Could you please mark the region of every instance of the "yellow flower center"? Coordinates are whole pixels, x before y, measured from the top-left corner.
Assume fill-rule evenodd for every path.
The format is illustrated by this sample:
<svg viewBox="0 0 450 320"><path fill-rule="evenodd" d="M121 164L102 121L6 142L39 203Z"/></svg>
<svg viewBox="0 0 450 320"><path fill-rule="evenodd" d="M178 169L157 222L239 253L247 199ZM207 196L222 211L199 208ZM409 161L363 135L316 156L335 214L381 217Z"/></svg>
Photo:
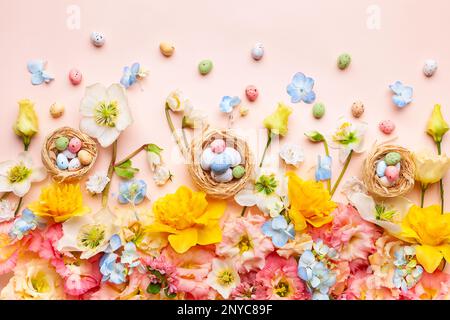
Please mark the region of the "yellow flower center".
<svg viewBox="0 0 450 320"><path fill-rule="evenodd" d="M282 279L274 286L274 293L280 297L287 297L290 293L290 286L288 282L286 280Z"/></svg>
<svg viewBox="0 0 450 320"><path fill-rule="evenodd" d="M218 280L219 284L223 286L227 286L233 283L235 279L233 272L229 270L223 270L218 276Z"/></svg>
<svg viewBox="0 0 450 320"><path fill-rule="evenodd" d="M20 165L15 166L9 170L8 175L8 179L10 183L18 183L22 182L28 178L31 175L32 171L21 163Z"/></svg>
<svg viewBox="0 0 450 320"><path fill-rule="evenodd" d="M98 224L94 225L86 225L81 228L78 235L78 241L79 245L88 249L95 249L102 243L105 238L105 226Z"/></svg>
<svg viewBox="0 0 450 320"><path fill-rule="evenodd" d="M95 109L94 114L95 121L99 126L110 127L114 127L116 126L116 122L119 114L118 103L117 101L111 101L109 102L103 101L99 103Z"/></svg>
<svg viewBox="0 0 450 320"><path fill-rule="evenodd" d="M45 273L41 271L42 272L39 272L32 277L30 281L31 281L32 288L37 292L40 293L44 293L50 291L50 286L49 284Z"/></svg>
<svg viewBox="0 0 450 320"><path fill-rule="evenodd" d="M251 241L247 235L245 235L241 237L241 239L238 244L239 249L241 254L247 251L248 251L253 248L252 242Z"/></svg>

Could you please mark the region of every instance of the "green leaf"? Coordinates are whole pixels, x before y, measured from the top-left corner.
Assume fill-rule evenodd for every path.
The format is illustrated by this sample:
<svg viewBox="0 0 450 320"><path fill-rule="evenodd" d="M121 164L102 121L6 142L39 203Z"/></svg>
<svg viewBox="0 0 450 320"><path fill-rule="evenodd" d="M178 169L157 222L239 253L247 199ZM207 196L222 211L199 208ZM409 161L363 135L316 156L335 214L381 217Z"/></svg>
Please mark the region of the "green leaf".
<svg viewBox="0 0 450 320"><path fill-rule="evenodd" d="M154 154L160 155L160 153L164 150L155 144L148 144L145 149L147 150L145 151L156 153Z"/></svg>
<svg viewBox="0 0 450 320"><path fill-rule="evenodd" d="M325 139L323 135L320 132L316 131L311 131L304 134L306 135L304 136L308 137L309 140L313 142L323 142Z"/></svg>
<svg viewBox="0 0 450 320"><path fill-rule="evenodd" d="M150 283L147 288L147 292L150 294L157 294L159 293L161 289L161 285L158 283Z"/></svg>
<svg viewBox="0 0 450 320"><path fill-rule="evenodd" d="M270 174L272 175L261 175L257 181L256 180L255 187L257 191L258 192L266 194L264 195L269 195L273 193L277 187L278 185L274 174Z"/></svg>
<svg viewBox="0 0 450 320"><path fill-rule="evenodd" d="M133 169L131 160L128 160L122 164L118 166L115 166L114 169L115 173L120 177L126 179L133 179L135 175L139 172L139 169L138 168L134 168Z"/></svg>
<svg viewBox="0 0 450 320"><path fill-rule="evenodd" d="M167 286L164 290L164 292L167 298L172 299L176 297L178 295L175 293L171 293L170 294L169 289Z"/></svg>

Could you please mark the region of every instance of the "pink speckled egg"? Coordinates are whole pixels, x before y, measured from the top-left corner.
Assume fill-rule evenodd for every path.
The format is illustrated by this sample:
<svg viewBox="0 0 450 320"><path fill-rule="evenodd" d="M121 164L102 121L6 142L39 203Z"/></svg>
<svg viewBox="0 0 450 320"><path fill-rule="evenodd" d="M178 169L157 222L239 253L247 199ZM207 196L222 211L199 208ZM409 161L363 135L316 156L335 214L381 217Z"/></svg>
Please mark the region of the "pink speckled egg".
<svg viewBox="0 0 450 320"><path fill-rule="evenodd" d="M82 144L81 140L78 138L75 137L71 139L69 143L68 149L71 153L76 154L81 150Z"/></svg>
<svg viewBox="0 0 450 320"><path fill-rule="evenodd" d="M77 85L81 83L82 79L82 74L79 70L75 69L71 69L69 73L69 78L70 82L74 85Z"/></svg>
<svg viewBox="0 0 450 320"><path fill-rule="evenodd" d="M225 148L226 148L226 144L224 140L222 139L216 139L211 143L210 147L213 152L217 154L224 152Z"/></svg>
<svg viewBox="0 0 450 320"><path fill-rule="evenodd" d="M385 171L385 175L389 181L390 182L395 182L399 177L399 169L395 166L388 166Z"/></svg>
<svg viewBox="0 0 450 320"><path fill-rule="evenodd" d="M258 90L254 85L250 85L248 86L247 86L245 91L247 99L252 102L256 100L259 94Z"/></svg>
<svg viewBox="0 0 450 320"><path fill-rule="evenodd" d="M385 120L380 122L379 127L380 131L384 133L385 134L391 134L395 129L395 124L390 120Z"/></svg>

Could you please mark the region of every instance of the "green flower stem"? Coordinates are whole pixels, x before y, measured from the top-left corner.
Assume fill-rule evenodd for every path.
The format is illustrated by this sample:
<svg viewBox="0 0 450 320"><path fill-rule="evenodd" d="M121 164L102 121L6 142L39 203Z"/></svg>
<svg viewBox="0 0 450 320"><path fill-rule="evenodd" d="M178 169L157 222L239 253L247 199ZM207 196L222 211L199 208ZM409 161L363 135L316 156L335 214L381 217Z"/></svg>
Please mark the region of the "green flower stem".
<svg viewBox="0 0 450 320"><path fill-rule="evenodd" d="M125 158L117 163L114 164L114 166L119 166L135 157L138 154L146 148L149 144L145 144L143 145L134 151Z"/></svg>
<svg viewBox="0 0 450 320"><path fill-rule="evenodd" d="M102 194L102 208L107 208L109 196L109 192L112 180L112 178L114 170L114 166L116 161L117 155L117 144L118 144L117 140L113 143L112 148L112 155L110 165L108 169L108 177L110 180L106 186Z"/></svg>
<svg viewBox="0 0 450 320"><path fill-rule="evenodd" d="M180 150L183 156L186 156L186 151L182 144L181 140L176 132L176 130L173 124L170 114L170 109L166 104L165 111L166 119L172 134L173 135Z"/></svg>
<svg viewBox="0 0 450 320"><path fill-rule="evenodd" d="M18 213L19 212L23 201L23 197L22 196L19 200L18 205L17 203L17 207L14 214L14 217L16 217Z"/></svg>
<svg viewBox="0 0 450 320"><path fill-rule="evenodd" d="M424 207L424 203L425 193L428 188L428 185L426 184L421 184L421 207L422 209Z"/></svg>
<svg viewBox="0 0 450 320"><path fill-rule="evenodd" d="M263 153L261 161L259 165L260 169L262 167L266 154L270 145L272 141L273 135L269 129L268 132L268 139L264 150Z"/></svg>
<svg viewBox="0 0 450 320"><path fill-rule="evenodd" d="M440 179L439 183L440 189L441 207L441 214L445 213L444 212L444 198L445 200L444 194L444 190L443 179ZM442 153L441 146L441 142L436 142L436 145L438 150L438 154L441 155Z"/></svg>
<svg viewBox="0 0 450 320"><path fill-rule="evenodd" d="M244 215L248 207L244 206L241 212L241 216L245 216Z"/></svg>
<svg viewBox="0 0 450 320"><path fill-rule="evenodd" d="M331 196L333 196L343 177L348 167L351 160L353 154L353 150L351 150L345 161L343 169L342 169L340 174L331 191Z"/></svg>
<svg viewBox="0 0 450 320"><path fill-rule="evenodd" d="M184 143L186 148L189 148L189 144L187 138L185 130L185 127L182 127L182 135Z"/></svg>
<svg viewBox="0 0 450 320"><path fill-rule="evenodd" d="M330 157L329 150L329 149L327 141L324 138L323 143L324 147L326 156ZM327 189L330 193L331 187L331 180L329 179L325 182L327 182Z"/></svg>

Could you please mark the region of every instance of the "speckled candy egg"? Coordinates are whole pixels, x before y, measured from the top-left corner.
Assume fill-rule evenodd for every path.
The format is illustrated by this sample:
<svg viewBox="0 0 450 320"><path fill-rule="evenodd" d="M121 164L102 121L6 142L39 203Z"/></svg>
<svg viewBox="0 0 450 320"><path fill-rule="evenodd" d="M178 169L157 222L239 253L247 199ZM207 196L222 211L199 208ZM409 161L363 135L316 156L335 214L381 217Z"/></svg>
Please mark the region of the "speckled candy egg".
<svg viewBox="0 0 450 320"><path fill-rule="evenodd" d="M68 167L68 170L71 171L76 171L80 169L81 168L81 164L79 159L77 158L73 158L75 159L70 160Z"/></svg>
<svg viewBox="0 0 450 320"><path fill-rule="evenodd" d="M60 155L59 153L56 160L56 164L58 168L58 169L62 170L66 170L69 166L69 162L67 158L64 154L60 153Z"/></svg>
<svg viewBox="0 0 450 320"><path fill-rule="evenodd" d="M387 165L385 161L383 160L379 160L376 167L376 173L379 178L380 176L380 178L385 176L385 171L387 167Z"/></svg>
<svg viewBox="0 0 450 320"><path fill-rule="evenodd" d="M317 119L319 119L323 117L325 113L325 105L322 103L317 103L313 105L312 112L313 116Z"/></svg>
<svg viewBox="0 0 450 320"><path fill-rule="evenodd" d="M258 90L254 85L250 85L246 87L245 92L247 99L252 102L256 100L259 94Z"/></svg>
<svg viewBox="0 0 450 320"><path fill-rule="evenodd" d="M338 61L337 64L339 69L344 70L349 67L349 66L351 62L351 56L347 53L343 53L338 57Z"/></svg>
<svg viewBox="0 0 450 320"><path fill-rule="evenodd" d="M229 147L227 147L224 152L226 154L231 158L231 166L233 167L238 165L241 164L242 160L242 156L241 155L236 149Z"/></svg>
<svg viewBox="0 0 450 320"><path fill-rule="evenodd" d="M395 129L395 124L390 120L384 120L379 123L379 127L380 131L384 133L385 134L391 134Z"/></svg>
<svg viewBox="0 0 450 320"><path fill-rule="evenodd" d="M173 55L175 48L173 45L167 42L161 42L159 48L160 48L160 52L166 57L169 57Z"/></svg>
<svg viewBox="0 0 450 320"><path fill-rule="evenodd" d="M83 166L87 166L91 164L93 159L92 155L87 151L85 150L80 150L78 153L78 158Z"/></svg>
<svg viewBox="0 0 450 320"><path fill-rule="evenodd" d="M233 177L237 179L238 179L242 178L245 174L245 172L246 172L244 167L240 165L234 167L232 171Z"/></svg>
<svg viewBox="0 0 450 320"><path fill-rule="evenodd" d="M220 174L215 173L214 171L212 172L211 173L212 178L217 182L222 183L231 182L229 181L233 180L233 176L232 169L230 168L228 168L224 173Z"/></svg>
<svg viewBox="0 0 450 320"><path fill-rule="evenodd" d="M210 145L211 150L215 153L218 154L224 152L225 148L226 148L226 144L224 140L222 139L215 139Z"/></svg>
<svg viewBox="0 0 450 320"><path fill-rule="evenodd" d="M428 59L430 60L426 60L423 69L423 73L428 77L432 77L435 73L437 70L438 66L436 61L432 59Z"/></svg>
<svg viewBox="0 0 450 320"><path fill-rule="evenodd" d="M390 182L392 183L398 180L399 176L399 171L396 166L389 166L386 168L385 175L389 181Z"/></svg>
<svg viewBox="0 0 450 320"><path fill-rule="evenodd" d="M58 151L62 151L66 150L69 144L69 139L66 137L58 137L55 142L55 146Z"/></svg>
<svg viewBox="0 0 450 320"><path fill-rule="evenodd" d="M105 37L103 33L99 32L92 32L90 37L91 41L96 47L100 47L104 45L105 41Z"/></svg>
<svg viewBox="0 0 450 320"><path fill-rule="evenodd" d="M70 160L76 157L77 157L76 153L69 152L71 151L69 150L65 150L64 152L63 150L63 154L67 157L66 158Z"/></svg>
<svg viewBox="0 0 450 320"><path fill-rule="evenodd" d="M217 175L224 173L232 166L232 158L226 153L224 152L220 154L215 154L215 156L211 164L211 170Z"/></svg>
<svg viewBox="0 0 450 320"><path fill-rule="evenodd" d="M390 187L394 184L393 183L389 181L389 179L385 176L384 176L380 178L380 183L385 187Z"/></svg>
<svg viewBox="0 0 450 320"><path fill-rule="evenodd" d="M68 75L70 82L74 85L78 85L81 83L82 79L82 75L80 71L74 68L69 71L69 77Z"/></svg>
<svg viewBox="0 0 450 320"><path fill-rule="evenodd" d="M65 110L65 106L59 103L53 103L50 107L49 111L51 116L56 119L62 116Z"/></svg>
<svg viewBox="0 0 450 320"><path fill-rule="evenodd" d="M364 111L364 105L361 101L357 101L353 103L351 108L351 112L354 118L359 118L363 115Z"/></svg>
<svg viewBox="0 0 450 320"><path fill-rule="evenodd" d="M401 161L401 157L400 153L396 152L390 152L387 154L386 155L384 160L388 166L394 166Z"/></svg>
<svg viewBox="0 0 450 320"><path fill-rule="evenodd" d="M251 55L253 59L257 61L261 59L264 55L264 46L260 43L256 43L258 44L255 44L251 51Z"/></svg>
<svg viewBox="0 0 450 320"><path fill-rule="evenodd" d="M198 69L201 75L205 75L209 73L212 70L213 66L213 62L211 60L208 59L200 61L199 66L198 64Z"/></svg>
<svg viewBox="0 0 450 320"><path fill-rule="evenodd" d="M209 171L213 160L215 156L215 153L210 149L212 148L206 148L202 153L200 160L200 164L203 170L208 171Z"/></svg>
<svg viewBox="0 0 450 320"><path fill-rule="evenodd" d="M71 139L69 143L68 150L73 153L77 154L79 150L80 151L82 147L82 143L80 139L76 137L75 137Z"/></svg>

